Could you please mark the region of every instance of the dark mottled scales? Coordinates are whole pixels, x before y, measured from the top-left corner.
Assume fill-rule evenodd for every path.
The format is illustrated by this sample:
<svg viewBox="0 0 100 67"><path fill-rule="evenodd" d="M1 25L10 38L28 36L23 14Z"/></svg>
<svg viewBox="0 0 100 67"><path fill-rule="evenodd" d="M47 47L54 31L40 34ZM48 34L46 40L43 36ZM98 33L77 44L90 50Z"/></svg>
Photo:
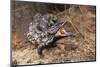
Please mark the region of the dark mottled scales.
<svg viewBox="0 0 100 67"><path fill-rule="evenodd" d="M29 41L32 42L34 44L36 41L38 45L38 51L41 50L41 52L37 52L41 54L42 51L41 49L43 46L48 45L48 43L53 41L54 35L51 35L48 32L49 29L50 29L50 26L52 25L52 23L50 24L50 22L49 21L51 21L51 18L49 14L45 14L45 15L43 15L39 13L37 14L33 17L33 22L32 22L29 24L29 30L27 34L27 37ZM52 21L53 22L53 21Z"/></svg>

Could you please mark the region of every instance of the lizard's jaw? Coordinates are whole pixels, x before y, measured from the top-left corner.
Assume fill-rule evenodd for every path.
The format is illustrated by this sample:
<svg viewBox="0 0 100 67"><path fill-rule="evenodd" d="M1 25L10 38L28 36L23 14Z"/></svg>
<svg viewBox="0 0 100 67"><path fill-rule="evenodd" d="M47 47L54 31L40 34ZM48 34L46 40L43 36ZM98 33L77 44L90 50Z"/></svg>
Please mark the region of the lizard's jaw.
<svg viewBox="0 0 100 67"><path fill-rule="evenodd" d="M63 28L65 27L61 27L57 32L55 35L58 36L75 36L75 33L71 32L65 32L67 31Z"/></svg>

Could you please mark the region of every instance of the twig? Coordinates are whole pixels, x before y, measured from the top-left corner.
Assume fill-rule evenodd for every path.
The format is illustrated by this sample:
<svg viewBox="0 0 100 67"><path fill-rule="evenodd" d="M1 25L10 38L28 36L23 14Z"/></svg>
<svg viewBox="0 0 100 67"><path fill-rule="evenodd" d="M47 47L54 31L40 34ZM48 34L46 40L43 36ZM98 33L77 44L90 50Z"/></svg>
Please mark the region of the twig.
<svg viewBox="0 0 100 67"><path fill-rule="evenodd" d="M79 7L80 11L83 17L83 12L80 6ZM84 33L84 42L86 39L86 33Z"/></svg>
<svg viewBox="0 0 100 67"><path fill-rule="evenodd" d="M59 11L61 10L57 9L56 5L54 8L55 8L57 12L61 12Z"/></svg>
<svg viewBox="0 0 100 67"><path fill-rule="evenodd" d="M84 38L84 36L79 30L75 24L74 25L70 16L70 11L69 14L68 19L69 19L71 24L76 32L80 33L83 38ZM70 9L69 8L69 10L70 10Z"/></svg>

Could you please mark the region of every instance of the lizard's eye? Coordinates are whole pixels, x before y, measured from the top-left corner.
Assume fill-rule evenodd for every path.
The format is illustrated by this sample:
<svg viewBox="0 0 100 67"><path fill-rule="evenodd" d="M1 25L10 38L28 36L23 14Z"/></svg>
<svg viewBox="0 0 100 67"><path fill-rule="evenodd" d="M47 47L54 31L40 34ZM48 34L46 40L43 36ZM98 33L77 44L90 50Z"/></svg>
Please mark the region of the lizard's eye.
<svg viewBox="0 0 100 67"><path fill-rule="evenodd" d="M56 19L55 16L54 17L51 13L48 19L49 24L50 22L50 26L54 25L57 21L57 17Z"/></svg>

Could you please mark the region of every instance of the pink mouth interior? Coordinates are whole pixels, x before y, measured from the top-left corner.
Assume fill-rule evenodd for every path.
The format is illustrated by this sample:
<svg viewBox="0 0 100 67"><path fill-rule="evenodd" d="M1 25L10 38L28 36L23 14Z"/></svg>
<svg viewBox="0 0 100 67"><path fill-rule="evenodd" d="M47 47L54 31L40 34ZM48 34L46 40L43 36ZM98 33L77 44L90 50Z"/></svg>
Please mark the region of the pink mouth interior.
<svg viewBox="0 0 100 67"><path fill-rule="evenodd" d="M63 27L59 29L56 34L58 36L66 36L66 32L67 33Z"/></svg>

